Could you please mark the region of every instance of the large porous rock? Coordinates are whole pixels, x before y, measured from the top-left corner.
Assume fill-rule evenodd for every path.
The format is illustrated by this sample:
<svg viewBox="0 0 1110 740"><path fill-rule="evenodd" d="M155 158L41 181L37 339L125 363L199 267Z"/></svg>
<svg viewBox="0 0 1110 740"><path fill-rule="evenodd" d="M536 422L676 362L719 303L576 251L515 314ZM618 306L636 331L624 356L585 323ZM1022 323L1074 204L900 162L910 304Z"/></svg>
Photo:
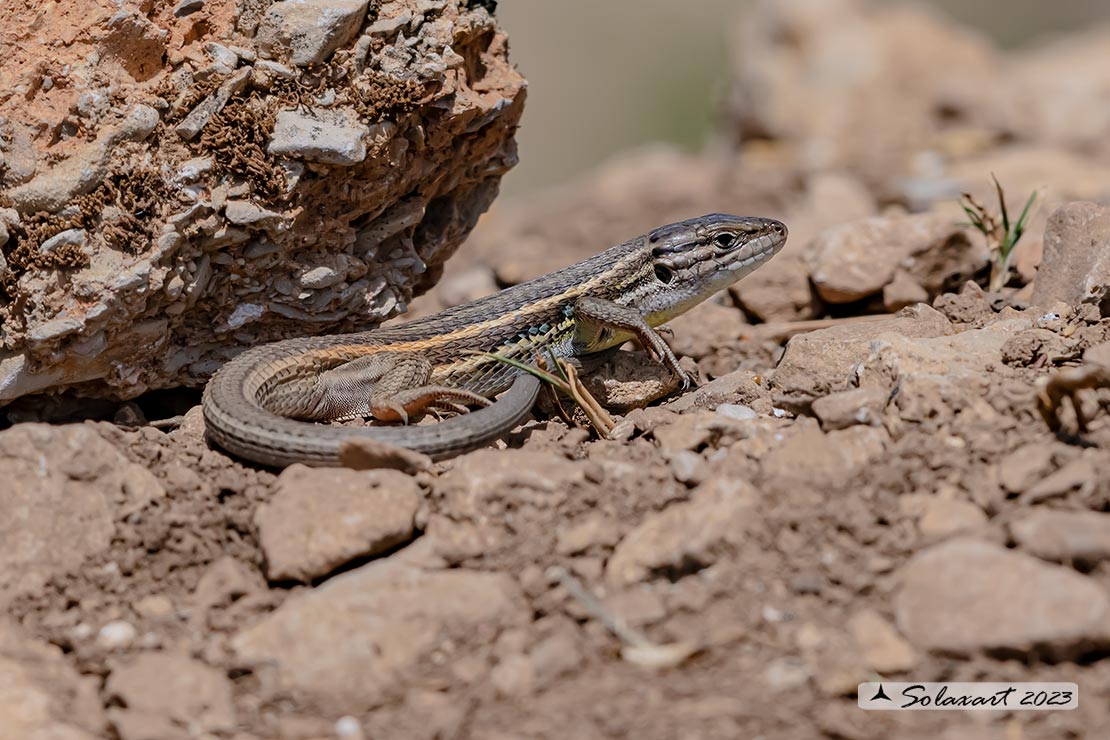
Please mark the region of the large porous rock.
<svg viewBox="0 0 1110 740"><path fill-rule="evenodd" d="M87 425L58 427L41 424L22 424L0 433L0 582L0 607L18 595L38 592L51 577L79 568L87 559L107 549L116 531L116 521L166 494L160 483L146 468L128 461L119 451Z"/></svg>
<svg viewBox="0 0 1110 740"><path fill-rule="evenodd" d="M1102 316L1110 315L1110 208L1087 202L1065 204L1051 215L1045 232L1043 260L1038 270L1034 284L1033 303L1046 308L1059 300L1076 307L1083 303L1089 303L1099 306Z"/></svg>
<svg viewBox="0 0 1110 740"><path fill-rule="evenodd" d="M506 38L485 3L342 0L277 2L208 2L175 14L171 3L89 3L78 25L64 5L6 4L0 8L0 25L24 31L0 70L0 88L18 93L0 98L0 403L34 392L72 387L86 395L130 397L152 388L199 383L241 347L298 334L370 328L398 312L437 280L443 265L495 197L500 178L517 161L513 136L524 103L524 81L508 62Z"/></svg>

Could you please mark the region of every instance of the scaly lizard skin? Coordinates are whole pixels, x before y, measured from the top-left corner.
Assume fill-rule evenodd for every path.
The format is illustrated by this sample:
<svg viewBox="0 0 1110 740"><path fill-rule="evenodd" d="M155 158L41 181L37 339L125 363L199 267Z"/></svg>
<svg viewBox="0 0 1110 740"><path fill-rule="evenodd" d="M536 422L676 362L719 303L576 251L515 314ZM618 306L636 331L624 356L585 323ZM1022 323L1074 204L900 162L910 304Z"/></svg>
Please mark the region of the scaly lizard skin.
<svg viewBox="0 0 1110 740"><path fill-rule="evenodd" d="M512 429L529 411L539 391L539 381L528 373L479 353L491 353L533 365L537 358L575 358L602 352L635 337L689 387L691 381L655 328L694 306L763 265L785 245L787 228L772 219L712 214L658 228L567 268L406 325L358 333L287 340L247 350L220 369L204 389L203 410L209 439L233 454L265 465L337 465L341 443L351 438L369 438L441 458L483 446ZM409 416L432 406L460 410L463 405L483 407L431 425L347 427L311 423L360 417L405 422ZM492 406L489 397L507 390Z"/></svg>

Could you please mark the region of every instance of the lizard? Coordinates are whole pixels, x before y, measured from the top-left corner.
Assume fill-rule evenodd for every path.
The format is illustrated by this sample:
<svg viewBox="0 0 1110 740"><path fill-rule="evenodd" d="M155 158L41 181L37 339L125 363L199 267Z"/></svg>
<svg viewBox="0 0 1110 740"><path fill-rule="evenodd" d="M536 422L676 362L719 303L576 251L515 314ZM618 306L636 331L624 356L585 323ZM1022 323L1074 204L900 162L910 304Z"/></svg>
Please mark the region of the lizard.
<svg viewBox="0 0 1110 740"><path fill-rule="evenodd" d="M711 214L662 226L566 268L407 324L362 332L283 340L246 350L220 368L203 389L202 408L208 439L232 454L265 465L280 467L295 463L319 466L338 465L342 442L357 437L369 438L441 459L489 444L516 426L529 413L540 389L539 379L493 355L535 366L538 358L583 358L613 349L634 338L678 377L684 390L693 382L656 328L761 267L784 246L789 231L775 219ZM478 407L434 424L408 425L409 418L432 407L462 411ZM399 422L404 425L340 426L314 423L357 418Z"/></svg>

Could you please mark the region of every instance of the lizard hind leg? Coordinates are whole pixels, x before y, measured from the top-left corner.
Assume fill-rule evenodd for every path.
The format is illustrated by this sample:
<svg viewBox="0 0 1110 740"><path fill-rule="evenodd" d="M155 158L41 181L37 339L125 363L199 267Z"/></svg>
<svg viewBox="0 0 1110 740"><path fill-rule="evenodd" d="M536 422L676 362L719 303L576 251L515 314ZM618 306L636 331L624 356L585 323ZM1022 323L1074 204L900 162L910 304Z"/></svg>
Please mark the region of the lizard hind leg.
<svg viewBox="0 0 1110 740"><path fill-rule="evenodd" d="M390 400L399 393L426 385L432 373L431 363L421 355L413 353L382 351L349 361L320 374L313 389L316 400L312 418L335 421L342 421L373 416L372 406L390 409L390 418L403 419L406 413L400 405L394 407Z"/></svg>
<svg viewBox="0 0 1110 740"><path fill-rule="evenodd" d="M441 401L451 401L472 406L487 406L491 402L483 396L462 389L428 383L432 373L432 365L428 359L418 353L385 351L372 354L343 364L321 374L318 379L316 389L320 397L321 417L334 420L372 417L380 421L409 423L410 417Z"/></svg>
<svg viewBox="0 0 1110 740"><path fill-rule="evenodd" d="M430 407L454 406L458 404L483 407L490 405L491 401L483 396L466 390L439 385L425 385L417 388L413 388L390 394L382 393L371 396L369 404L370 414L376 419L383 421L400 421L407 424L409 416L420 412Z"/></svg>

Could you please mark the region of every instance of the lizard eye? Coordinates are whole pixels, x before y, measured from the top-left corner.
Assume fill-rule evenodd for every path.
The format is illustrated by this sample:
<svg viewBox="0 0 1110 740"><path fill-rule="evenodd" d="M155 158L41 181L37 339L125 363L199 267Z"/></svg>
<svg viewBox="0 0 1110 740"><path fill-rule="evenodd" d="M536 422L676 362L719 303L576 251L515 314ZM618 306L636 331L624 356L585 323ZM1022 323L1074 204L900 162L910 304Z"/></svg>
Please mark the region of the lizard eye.
<svg viewBox="0 0 1110 740"><path fill-rule="evenodd" d="M669 268L661 264L656 264L654 267L656 278L662 283L667 284L673 279L673 273Z"/></svg>
<svg viewBox="0 0 1110 740"><path fill-rule="evenodd" d="M735 239L734 235L727 233L723 233L716 236L713 241L718 248L724 249L728 249L733 246Z"/></svg>

